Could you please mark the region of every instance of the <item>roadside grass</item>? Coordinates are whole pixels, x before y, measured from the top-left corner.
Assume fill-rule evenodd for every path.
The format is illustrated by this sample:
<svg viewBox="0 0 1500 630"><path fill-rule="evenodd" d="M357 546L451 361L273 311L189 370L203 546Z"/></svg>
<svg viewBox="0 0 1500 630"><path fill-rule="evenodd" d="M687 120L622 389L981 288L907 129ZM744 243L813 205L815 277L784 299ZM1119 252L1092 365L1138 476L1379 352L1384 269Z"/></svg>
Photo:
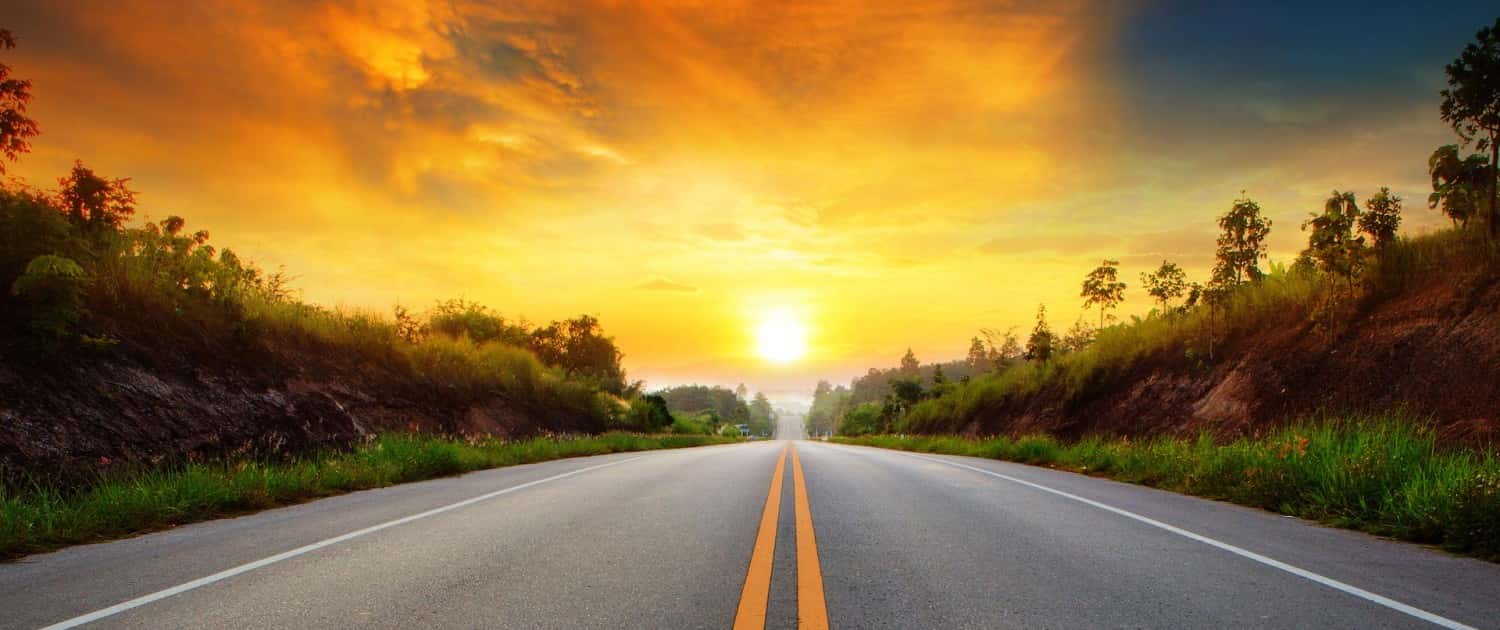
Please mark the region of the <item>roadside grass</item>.
<svg viewBox="0 0 1500 630"><path fill-rule="evenodd" d="M1500 458L1494 450L1440 449L1432 432L1413 419L1395 415L1301 422L1261 436L1220 444L1207 436L1191 439L1163 437L1140 441L1094 437L1067 444L1045 435L975 439L949 436L899 436L837 437L835 442L928 453L972 456L1056 467L1251 506L1337 526L1427 544L1491 560L1500 560Z"/></svg>
<svg viewBox="0 0 1500 630"><path fill-rule="evenodd" d="M73 544L101 541L208 519L296 503L314 498L485 469L573 457L736 442L733 438L702 435L645 435L618 433L579 437L539 438L517 441L490 439L467 441L425 435L390 433L352 451L322 453L285 461L246 460L190 463L178 467L145 469L102 474L96 482L73 492L41 485L7 491L0 487L0 560Z"/></svg>

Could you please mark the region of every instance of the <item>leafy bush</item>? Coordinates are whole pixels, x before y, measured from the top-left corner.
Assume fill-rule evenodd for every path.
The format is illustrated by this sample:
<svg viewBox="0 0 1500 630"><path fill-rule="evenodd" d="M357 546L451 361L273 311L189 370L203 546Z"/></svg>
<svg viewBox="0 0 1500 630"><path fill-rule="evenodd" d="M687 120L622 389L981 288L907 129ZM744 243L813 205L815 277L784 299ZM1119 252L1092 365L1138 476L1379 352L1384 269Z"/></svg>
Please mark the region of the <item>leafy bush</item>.
<svg viewBox="0 0 1500 630"><path fill-rule="evenodd" d="M88 285L88 277L84 269L71 259L49 254L36 257L30 261L22 275L16 279L11 288L12 295L21 298L27 317L26 328L34 345L43 352L53 351L73 334L74 328L84 316L84 293Z"/></svg>
<svg viewBox="0 0 1500 630"><path fill-rule="evenodd" d="M627 412L621 421L622 429L650 433L657 432L668 426L675 424L675 419L669 410L665 399L658 395L648 394L633 399Z"/></svg>

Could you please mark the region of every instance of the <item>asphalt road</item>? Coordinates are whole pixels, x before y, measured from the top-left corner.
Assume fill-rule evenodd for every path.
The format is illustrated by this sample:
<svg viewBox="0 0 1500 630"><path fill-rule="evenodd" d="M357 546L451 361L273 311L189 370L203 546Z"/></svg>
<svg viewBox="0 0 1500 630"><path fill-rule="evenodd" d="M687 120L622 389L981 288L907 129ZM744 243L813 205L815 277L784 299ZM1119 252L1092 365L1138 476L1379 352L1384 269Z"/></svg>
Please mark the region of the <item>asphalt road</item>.
<svg viewBox="0 0 1500 630"><path fill-rule="evenodd" d="M803 441L778 440L726 446L576 459L507 468L371 491L104 544L81 546L0 565L0 627L35 627L87 620L100 627L327 627L724 628L736 624L782 628L826 622L837 628L1309 628L1500 627L1500 566L1261 512L1057 471L977 459L927 456ZM782 486L770 486L778 461Z"/></svg>

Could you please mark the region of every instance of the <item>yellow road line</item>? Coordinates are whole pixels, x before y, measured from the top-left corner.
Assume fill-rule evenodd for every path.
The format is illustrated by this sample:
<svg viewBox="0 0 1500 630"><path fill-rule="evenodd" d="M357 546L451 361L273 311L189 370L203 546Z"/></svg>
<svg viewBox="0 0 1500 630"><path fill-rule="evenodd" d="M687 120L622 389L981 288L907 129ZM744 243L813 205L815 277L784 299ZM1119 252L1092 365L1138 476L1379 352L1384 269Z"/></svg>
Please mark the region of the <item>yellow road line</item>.
<svg viewBox="0 0 1500 630"><path fill-rule="evenodd" d="M789 445L782 449L776 465L753 550L733 627L738 630L763 629L765 624L777 531L786 457Z"/></svg>
<svg viewBox="0 0 1500 630"><path fill-rule="evenodd" d="M796 447L792 451L792 460L794 487L798 598L798 628L806 630L826 630L829 626L820 563L816 545L816 538L802 469Z"/></svg>

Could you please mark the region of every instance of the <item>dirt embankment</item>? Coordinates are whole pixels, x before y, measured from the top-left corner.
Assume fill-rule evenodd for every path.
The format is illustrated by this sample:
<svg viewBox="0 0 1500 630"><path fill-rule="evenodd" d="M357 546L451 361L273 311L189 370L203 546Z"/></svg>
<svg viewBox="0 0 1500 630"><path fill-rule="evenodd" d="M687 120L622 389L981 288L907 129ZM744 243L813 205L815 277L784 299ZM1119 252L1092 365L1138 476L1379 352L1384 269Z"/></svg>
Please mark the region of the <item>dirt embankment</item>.
<svg viewBox="0 0 1500 630"><path fill-rule="evenodd" d="M354 445L386 429L412 429L446 434L520 436L545 432L597 432L604 429L592 418L572 418L531 408L498 392L458 392L424 384L397 361L387 365L320 348L292 348L261 344L250 352L196 343L131 343L146 336L132 335L118 347L100 354L37 365L0 358L0 481L42 476L74 477L113 467L240 453L272 456Z"/></svg>
<svg viewBox="0 0 1500 630"><path fill-rule="evenodd" d="M982 411L966 430L971 433L1019 433L1045 431L1069 437L1100 433L1133 436L1211 432L1224 438L1249 434L1315 413L1382 412L1399 408L1434 420L1443 441L1500 443L1500 278L1483 274L1435 281L1364 298L1334 327L1306 321L1227 339L1212 362L1194 361L1180 348L1148 358L1069 403L1055 390L1026 399L1003 401Z"/></svg>

